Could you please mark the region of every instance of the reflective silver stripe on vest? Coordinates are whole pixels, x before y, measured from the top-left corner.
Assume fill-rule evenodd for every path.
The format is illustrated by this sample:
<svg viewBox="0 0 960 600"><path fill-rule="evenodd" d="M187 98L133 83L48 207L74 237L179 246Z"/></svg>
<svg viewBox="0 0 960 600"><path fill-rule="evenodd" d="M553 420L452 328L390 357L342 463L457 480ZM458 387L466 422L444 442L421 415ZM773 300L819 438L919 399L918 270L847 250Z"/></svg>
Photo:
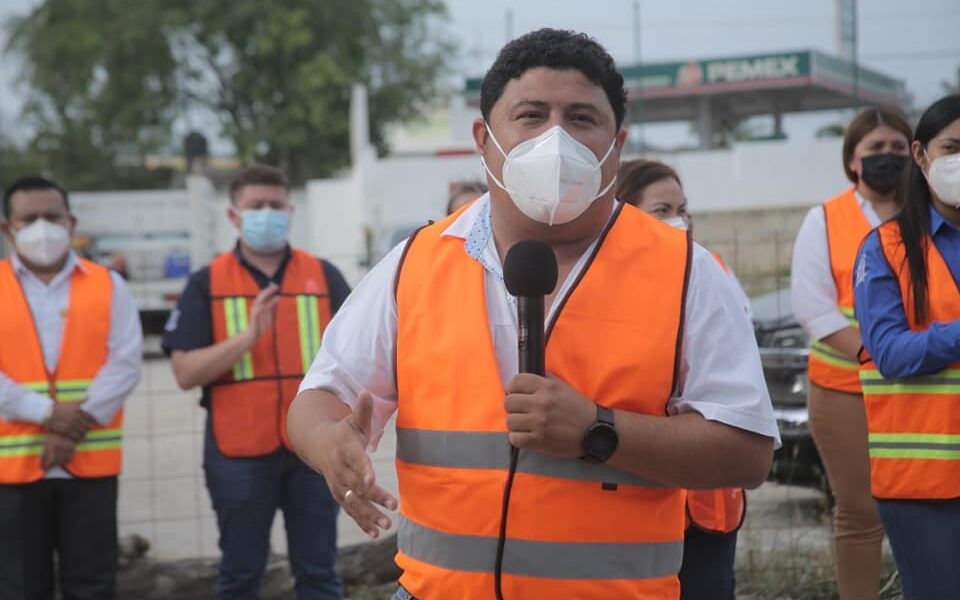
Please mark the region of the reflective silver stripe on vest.
<svg viewBox="0 0 960 600"><path fill-rule="evenodd" d="M682 542L618 543L573 542L569 543L508 539L505 544L503 570L505 574L556 579L589 580L632 579L648 579L674 576L678 573L682 560ZM493 573L498 540L494 537L460 535L441 532L416 523L400 515L398 526L398 549L412 558L444 569L466 572Z"/></svg>
<svg viewBox="0 0 960 600"><path fill-rule="evenodd" d="M507 434L499 432L463 432L397 428L397 458L408 463L436 467L472 469L492 469L505 470L509 468L510 447ZM596 482L647 487L666 487L605 465L592 464L579 459L568 459L553 457L532 451L520 453L517 472L571 480Z"/></svg>

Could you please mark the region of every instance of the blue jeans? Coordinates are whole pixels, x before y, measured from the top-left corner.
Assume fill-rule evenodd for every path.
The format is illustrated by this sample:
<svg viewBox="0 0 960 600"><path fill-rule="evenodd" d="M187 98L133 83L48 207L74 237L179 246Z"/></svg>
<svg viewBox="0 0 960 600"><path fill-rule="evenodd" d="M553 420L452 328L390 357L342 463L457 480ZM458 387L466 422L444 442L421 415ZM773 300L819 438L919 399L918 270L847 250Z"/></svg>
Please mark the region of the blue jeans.
<svg viewBox="0 0 960 600"><path fill-rule="evenodd" d="M400 586L395 594L391 598L391 600L416 600L407 590Z"/></svg>
<svg viewBox="0 0 960 600"><path fill-rule="evenodd" d="M938 600L957 597L960 592L960 500L877 500L881 520L887 533L901 579L905 600Z"/></svg>
<svg viewBox="0 0 960 600"><path fill-rule="evenodd" d="M737 531L728 534L708 532L702 530L695 526L691 526L685 531L682 566L679 575L681 587L681 600L733 600L735 596L735 584L734 567L737 537Z"/></svg>
<svg viewBox="0 0 960 600"><path fill-rule="evenodd" d="M343 591L335 571L337 514L339 509L322 476L309 468L295 455L285 449L261 457L231 458L223 455L216 446L208 418L204 448L204 468L207 486L218 521L221 557L217 595L217 600L255 600L259 598L261 581L269 551L270 530L277 510L283 511L287 535L289 562L296 581L297 600L342 599Z"/></svg>

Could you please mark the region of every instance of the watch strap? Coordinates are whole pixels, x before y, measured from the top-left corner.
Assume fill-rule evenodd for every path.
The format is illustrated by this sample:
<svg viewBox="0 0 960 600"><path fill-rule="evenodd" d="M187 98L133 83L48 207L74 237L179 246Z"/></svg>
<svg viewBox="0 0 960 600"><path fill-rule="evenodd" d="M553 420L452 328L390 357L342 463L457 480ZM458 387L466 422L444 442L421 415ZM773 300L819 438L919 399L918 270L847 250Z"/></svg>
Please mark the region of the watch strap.
<svg viewBox="0 0 960 600"><path fill-rule="evenodd" d="M600 422L608 424L612 426L614 425L614 411L607 407L597 404L597 422Z"/></svg>

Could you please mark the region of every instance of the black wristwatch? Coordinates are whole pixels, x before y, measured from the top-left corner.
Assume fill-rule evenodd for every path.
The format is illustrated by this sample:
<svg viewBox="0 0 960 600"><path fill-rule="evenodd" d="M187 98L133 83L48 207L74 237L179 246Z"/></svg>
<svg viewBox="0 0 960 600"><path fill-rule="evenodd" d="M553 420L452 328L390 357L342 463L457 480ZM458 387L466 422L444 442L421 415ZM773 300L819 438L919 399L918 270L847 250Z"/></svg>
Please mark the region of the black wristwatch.
<svg viewBox="0 0 960 600"><path fill-rule="evenodd" d="M583 459L595 463L602 463L609 459L618 448L619 438L614 422L614 413L611 409L597 404L597 418L593 425L585 432L582 443L584 452Z"/></svg>

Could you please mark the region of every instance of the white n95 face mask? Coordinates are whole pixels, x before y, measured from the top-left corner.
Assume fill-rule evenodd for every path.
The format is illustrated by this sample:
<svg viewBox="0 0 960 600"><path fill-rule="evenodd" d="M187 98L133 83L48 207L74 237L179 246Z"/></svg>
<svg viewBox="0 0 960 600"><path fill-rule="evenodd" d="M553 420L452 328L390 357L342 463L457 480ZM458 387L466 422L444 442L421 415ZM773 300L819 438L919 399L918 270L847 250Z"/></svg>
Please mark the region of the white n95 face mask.
<svg viewBox="0 0 960 600"><path fill-rule="evenodd" d="M616 176L601 190L602 177L601 168L615 146L615 139L600 161L590 148L581 143L558 125L533 138L519 143L507 154L502 148L487 123L487 129L495 145L505 158L502 182L493 174L482 159L484 168L496 184L507 192L519 210L531 219L550 225L567 223L582 215L594 201L608 192L616 181Z"/></svg>
<svg viewBox="0 0 960 600"><path fill-rule="evenodd" d="M22 228L15 233L15 246L19 254L32 264L42 267L53 265L65 255L69 248L70 242L70 235L67 229L61 225L42 219L38 219L29 225Z"/></svg>
<svg viewBox="0 0 960 600"><path fill-rule="evenodd" d="M951 204L960 211L960 153L938 157L931 162L927 175L928 183L943 203Z"/></svg>
<svg viewBox="0 0 960 600"><path fill-rule="evenodd" d="M682 216L676 216L661 220L662 222L675 228L683 230L687 230L689 229L688 225L686 221Z"/></svg>

